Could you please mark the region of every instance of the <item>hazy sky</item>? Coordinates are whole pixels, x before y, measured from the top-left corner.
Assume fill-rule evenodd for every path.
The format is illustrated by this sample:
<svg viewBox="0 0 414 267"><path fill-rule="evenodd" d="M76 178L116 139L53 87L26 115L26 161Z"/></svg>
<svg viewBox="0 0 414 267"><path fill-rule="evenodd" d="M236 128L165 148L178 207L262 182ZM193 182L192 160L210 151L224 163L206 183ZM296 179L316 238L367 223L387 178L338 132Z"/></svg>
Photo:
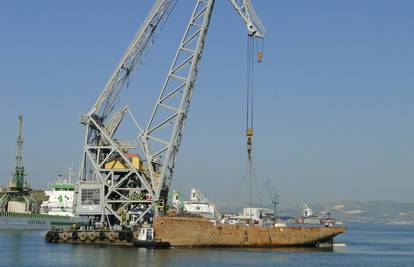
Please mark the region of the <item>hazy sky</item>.
<svg viewBox="0 0 414 267"><path fill-rule="evenodd" d="M256 175L261 185L268 177L279 193L282 207L300 203L342 199L414 201L414 155L414 74L414 1L353 0L341 1L295 1L255 0L255 7L268 31L265 43L264 62L256 67L254 152ZM24 160L29 179L36 188L43 188L71 163L78 165L82 151L83 129L79 121L80 115L88 111L152 4L151 0L119 1L10 1L0 1L0 149L0 184L6 185L14 165L17 114L24 113ZM246 201L247 183L236 194L236 188L245 172L244 93L246 38L245 26L227 1L217 0L178 160L172 188L187 193L191 186L197 186L216 202ZM193 1L181 0L156 42L126 94L126 101L138 118L146 123L148 109L155 100L191 11ZM262 192L263 202L270 203L267 194Z"/></svg>

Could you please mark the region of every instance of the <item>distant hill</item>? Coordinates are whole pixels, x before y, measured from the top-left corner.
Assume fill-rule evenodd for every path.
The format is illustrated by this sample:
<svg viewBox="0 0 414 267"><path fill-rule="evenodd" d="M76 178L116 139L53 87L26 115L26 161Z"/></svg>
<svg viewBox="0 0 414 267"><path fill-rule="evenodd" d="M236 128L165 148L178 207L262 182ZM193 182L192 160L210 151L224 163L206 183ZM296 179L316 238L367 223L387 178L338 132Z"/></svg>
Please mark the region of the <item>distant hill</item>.
<svg viewBox="0 0 414 267"><path fill-rule="evenodd" d="M414 224L414 203L402 203L391 201L369 201L365 202L361 201L335 201L331 202L314 204L308 204L312 209L315 215L319 215L324 213L326 209L330 211L331 215L338 220L347 222L368 223L402 224ZM297 216L302 214L303 207L299 206L283 210L279 213L282 215L293 215Z"/></svg>
<svg viewBox="0 0 414 267"><path fill-rule="evenodd" d="M331 201L323 203L308 203L308 205L313 211L314 215L324 215L327 209L330 211L331 216L340 221L346 222L363 223L405 224L414 224L414 203L403 203L392 201L361 201L348 200L344 201ZM278 212L278 216L301 216L303 212L303 206L296 206L287 209L283 209ZM238 213L246 206L240 205L219 204L218 207L221 211L226 212ZM273 208L270 206L264 206L267 208Z"/></svg>

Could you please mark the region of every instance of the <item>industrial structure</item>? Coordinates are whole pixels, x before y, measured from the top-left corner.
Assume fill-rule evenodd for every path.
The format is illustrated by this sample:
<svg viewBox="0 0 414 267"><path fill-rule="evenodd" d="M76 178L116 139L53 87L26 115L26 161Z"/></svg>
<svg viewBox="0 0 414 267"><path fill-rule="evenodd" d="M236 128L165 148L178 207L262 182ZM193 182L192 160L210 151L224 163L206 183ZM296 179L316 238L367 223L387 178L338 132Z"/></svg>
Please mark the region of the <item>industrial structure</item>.
<svg viewBox="0 0 414 267"><path fill-rule="evenodd" d="M18 133L16 143L16 157L15 159L16 165L9 184L9 188L0 198L0 212L8 212L29 213L33 213L37 212L37 204L33 197L30 196L31 188L29 184L25 179L25 171L23 163L23 155L22 151L23 143L23 131L22 127L23 121L23 115L19 113L18 120Z"/></svg>
<svg viewBox="0 0 414 267"><path fill-rule="evenodd" d="M115 69L97 100L88 113L82 116L81 122L85 127L85 137L76 195L75 211L77 215L91 217L109 226L120 225L133 225L145 221L151 221L154 215L164 212L171 182L173 177L176 156L179 150L185 121L187 117L193 91L215 1L211 0L194 0L195 5L172 63L146 126L140 125L127 106L116 107L123 91L128 87L130 77L139 67L158 33L176 5L175 0L157 0L150 11ZM256 40L263 40L266 31L254 10L250 0L230 0L230 2L247 26L249 45L249 52L252 56ZM116 132L126 116L130 116L136 127L137 142L120 139ZM247 135L250 152L253 132L252 123L248 121ZM248 59L249 77L253 75L252 67L253 61ZM261 50L257 54L259 63L262 59L263 54ZM252 84L252 79L248 78L248 84Z"/></svg>
<svg viewBox="0 0 414 267"><path fill-rule="evenodd" d="M273 217L276 218L277 214L277 207L279 203L279 196L276 191L271 182L268 178L265 183L266 186L268 190L269 196L273 205Z"/></svg>
<svg viewBox="0 0 414 267"><path fill-rule="evenodd" d="M86 218L73 217L65 216L68 214L56 213L40 214L38 204L35 199L31 195L32 190L29 183L25 178L26 175L23 163L23 155L22 151L23 145L23 130L22 126L23 122L23 116L19 113L18 120L18 132L16 154L16 165L9 184L9 188L0 193L0 229L29 230L43 230L50 229L50 227L62 227L73 224L84 225L88 222ZM61 209L61 204L56 208Z"/></svg>

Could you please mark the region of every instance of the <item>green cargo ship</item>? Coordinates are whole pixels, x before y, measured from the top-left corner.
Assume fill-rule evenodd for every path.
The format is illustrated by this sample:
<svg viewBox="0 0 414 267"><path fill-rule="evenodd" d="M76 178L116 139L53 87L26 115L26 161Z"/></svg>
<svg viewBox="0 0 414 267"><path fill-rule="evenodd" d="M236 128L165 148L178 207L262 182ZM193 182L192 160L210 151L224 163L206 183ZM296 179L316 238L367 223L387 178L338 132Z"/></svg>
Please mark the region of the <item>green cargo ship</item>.
<svg viewBox="0 0 414 267"><path fill-rule="evenodd" d="M0 212L0 230L8 229L21 230L47 230L52 227L61 228L69 228L73 224L82 225L86 225L88 221L85 219L77 217L61 216L42 214L38 214L6 212Z"/></svg>

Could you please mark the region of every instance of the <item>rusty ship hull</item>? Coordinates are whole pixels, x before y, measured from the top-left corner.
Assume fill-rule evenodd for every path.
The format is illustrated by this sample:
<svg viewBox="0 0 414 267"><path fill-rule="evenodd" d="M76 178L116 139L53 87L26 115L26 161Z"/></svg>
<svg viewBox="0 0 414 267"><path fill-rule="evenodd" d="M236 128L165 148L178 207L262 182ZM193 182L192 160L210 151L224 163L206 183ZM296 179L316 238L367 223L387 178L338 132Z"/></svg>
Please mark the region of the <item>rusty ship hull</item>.
<svg viewBox="0 0 414 267"><path fill-rule="evenodd" d="M335 236L346 231L346 227L267 227L249 226L225 224L216 224L204 218L184 217L156 217L153 223L153 227L157 239L168 242L173 246L180 247L308 247L317 246L322 243L332 242Z"/></svg>

